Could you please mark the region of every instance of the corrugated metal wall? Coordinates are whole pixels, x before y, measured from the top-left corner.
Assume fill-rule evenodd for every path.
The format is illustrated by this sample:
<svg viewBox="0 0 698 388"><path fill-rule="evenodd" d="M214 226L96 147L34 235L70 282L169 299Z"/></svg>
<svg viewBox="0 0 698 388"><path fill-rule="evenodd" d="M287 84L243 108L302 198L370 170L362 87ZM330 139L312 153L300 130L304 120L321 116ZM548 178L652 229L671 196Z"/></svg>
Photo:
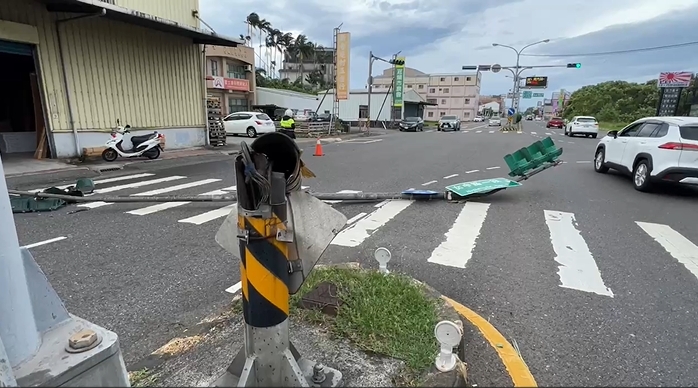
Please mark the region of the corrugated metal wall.
<svg viewBox="0 0 698 388"><path fill-rule="evenodd" d="M117 118L137 128L195 127L205 127L205 117L201 98L203 77L200 73L200 56L199 47L186 39L100 18L67 22L61 26L61 32L76 126L80 130L102 130L113 128ZM49 116L53 130L71 130L62 79L54 21L55 15L50 14L38 3L28 0L2 0L0 4L0 19L38 26L40 41L40 61L44 87L49 107Z"/></svg>
<svg viewBox="0 0 698 388"><path fill-rule="evenodd" d="M115 4L119 6L140 11L148 14L167 19L192 27L199 27L199 20L192 16L192 10L199 10L199 0L194 0L116 0Z"/></svg>

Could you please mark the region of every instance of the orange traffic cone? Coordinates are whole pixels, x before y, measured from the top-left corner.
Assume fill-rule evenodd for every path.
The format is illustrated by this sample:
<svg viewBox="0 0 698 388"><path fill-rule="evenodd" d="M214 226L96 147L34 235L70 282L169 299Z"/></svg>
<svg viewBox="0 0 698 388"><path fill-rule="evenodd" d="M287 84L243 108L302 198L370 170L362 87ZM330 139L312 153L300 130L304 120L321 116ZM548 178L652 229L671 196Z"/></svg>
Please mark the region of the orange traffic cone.
<svg viewBox="0 0 698 388"><path fill-rule="evenodd" d="M314 156L324 156L324 154L322 150L322 145L319 137L316 142L315 151L313 155Z"/></svg>

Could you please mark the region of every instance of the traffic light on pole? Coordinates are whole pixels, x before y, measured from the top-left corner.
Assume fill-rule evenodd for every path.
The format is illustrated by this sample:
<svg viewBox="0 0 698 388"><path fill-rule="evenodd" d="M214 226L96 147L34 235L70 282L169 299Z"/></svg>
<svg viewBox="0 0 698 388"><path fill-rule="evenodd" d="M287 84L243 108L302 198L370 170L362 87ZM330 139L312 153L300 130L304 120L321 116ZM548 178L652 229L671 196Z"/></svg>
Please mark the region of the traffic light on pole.
<svg viewBox="0 0 698 388"><path fill-rule="evenodd" d="M392 64L400 66L400 65L404 65L405 63L404 59L396 58L389 61Z"/></svg>
<svg viewBox="0 0 698 388"><path fill-rule="evenodd" d="M581 68L581 63L568 63L567 66L567 68L577 68L577 69Z"/></svg>

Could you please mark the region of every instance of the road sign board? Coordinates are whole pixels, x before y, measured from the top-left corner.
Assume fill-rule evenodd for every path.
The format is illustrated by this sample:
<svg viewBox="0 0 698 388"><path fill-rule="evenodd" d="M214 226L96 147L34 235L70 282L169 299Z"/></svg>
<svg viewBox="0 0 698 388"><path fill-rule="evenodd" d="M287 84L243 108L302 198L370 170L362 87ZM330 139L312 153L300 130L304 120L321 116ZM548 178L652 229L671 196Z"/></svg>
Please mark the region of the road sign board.
<svg viewBox="0 0 698 388"><path fill-rule="evenodd" d="M507 109L507 113L509 116L513 116L516 112L515 108L509 108Z"/></svg>
<svg viewBox="0 0 698 388"><path fill-rule="evenodd" d="M494 73L498 73L501 69L502 68L500 64L493 64L491 67L491 71Z"/></svg>
<svg viewBox="0 0 698 388"><path fill-rule="evenodd" d="M523 91L523 93L522 98L524 99L528 99L532 98L532 92L530 91Z"/></svg>
<svg viewBox="0 0 698 388"><path fill-rule="evenodd" d="M478 193L484 193L499 189L503 189L521 186L521 184L517 182L504 178L495 178L489 179L459 183L454 185L447 186L446 189L447 190L463 197Z"/></svg>
<svg viewBox="0 0 698 388"><path fill-rule="evenodd" d="M532 93L532 97L535 98L542 98L544 97L544 93Z"/></svg>
<svg viewBox="0 0 698 388"><path fill-rule="evenodd" d="M439 194L439 192L431 190L427 190L409 189L411 190L406 190L401 193L404 195L408 195L417 200L424 199L429 199L434 196L438 194Z"/></svg>
<svg viewBox="0 0 698 388"><path fill-rule="evenodd" d="M658 87L661 88L689 87L693 74L690 72L661 72L658 81Z"/></svg>

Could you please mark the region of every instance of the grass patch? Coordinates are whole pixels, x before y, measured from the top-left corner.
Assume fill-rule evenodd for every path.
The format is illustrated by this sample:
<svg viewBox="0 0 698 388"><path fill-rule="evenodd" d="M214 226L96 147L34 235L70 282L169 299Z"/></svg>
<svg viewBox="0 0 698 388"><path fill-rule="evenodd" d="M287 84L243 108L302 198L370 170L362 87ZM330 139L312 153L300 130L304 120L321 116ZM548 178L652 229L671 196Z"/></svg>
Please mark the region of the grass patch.
<svg viewBox="0 0 698 388"><path fill-rule="evenodd" d="M427 291L407 277L393 274L387 276L374 271L342 268L325 268L314 270L301 289L292 299L292 315L303 319L326 324L334 335L349 339L362 350L403 360L409 369L418 373L430 367L437 352L438 346L433 333L435 325L438 321L437 301L427 295ZM336 317L329 317L318 311L307 310L297 307L300 298L320 283L326 281L337 285L339 297L342 302Z"/></svg>
<svg viewBox="0 0 698 388"><path fill-rule="evenodd" d="M605 122L601 121L603 122L599 122L599 128L605 130L609 131L614 130L619 130L627 126L627 123L621 122Z"/></svg>
<svg viewBox="0 0 698 388"><path fill-rule="evenodd" d="M424 121L424 126L427 127L434 127L438 126L438 121Z"/></svg>
<svg viewBox="0 0 698 388"><path fill-rule="evenodd" d="M129 372L129 378L131 387L149 387L154 386L157 382L157 378L152 372L152 371L144 367L143 369L136 371Z"/></svg>

